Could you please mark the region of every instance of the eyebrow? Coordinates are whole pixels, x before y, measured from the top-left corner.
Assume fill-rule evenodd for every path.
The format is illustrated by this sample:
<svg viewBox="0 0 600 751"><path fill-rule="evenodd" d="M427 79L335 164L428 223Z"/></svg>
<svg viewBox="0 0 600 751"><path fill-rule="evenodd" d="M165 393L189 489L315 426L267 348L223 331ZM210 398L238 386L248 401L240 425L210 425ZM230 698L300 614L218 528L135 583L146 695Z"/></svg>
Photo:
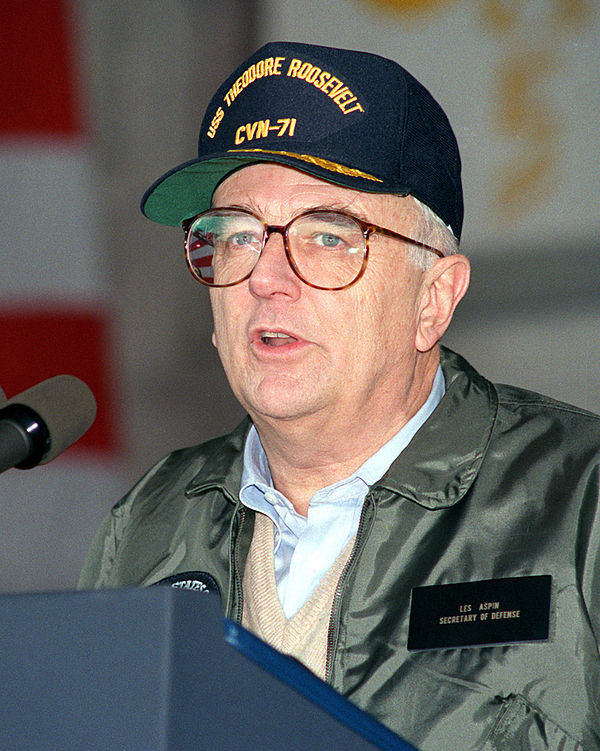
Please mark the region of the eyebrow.
<svg viewBox="0 0 600 751"><path fill-rule="evenodd" d="M325 204L317 204L305 207L296 212L290 221L294 219L298 215L313 211L322 211L341 212L367 223L371 221L365 214L350 209L347 203L336 202ZM263 213L252 199L244 203L234 203L223 206L214 205L210 208L219 209L228 208L249 211L256 214L259 218L263 218Z"/></svg>
<svg viewBox="0 0 600 751"><path fill-rule="evenodd" d="M366 215L361 212L358 212L350 208L347 203L337 203L335 202L331 204L321 204L310 207L309 209L305 209L305 211L328 211L341 212L365 222L365 223L369 223L370 221Z"/></svg>

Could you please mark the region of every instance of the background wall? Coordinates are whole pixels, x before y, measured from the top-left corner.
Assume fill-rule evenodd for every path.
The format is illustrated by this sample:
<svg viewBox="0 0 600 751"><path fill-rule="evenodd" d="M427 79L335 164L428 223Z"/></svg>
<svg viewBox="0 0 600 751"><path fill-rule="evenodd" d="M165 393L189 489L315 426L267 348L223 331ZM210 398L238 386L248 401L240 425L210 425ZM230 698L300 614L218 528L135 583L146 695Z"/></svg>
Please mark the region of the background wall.
<svg viewBox="0 0 600 751"><path fill-rule="evenodd" d="M5 0L0 11L2 91L0 138L0 384L10 396L55 373L72 372L93 383L101 413L93 433L50 465L27 471L11 470L0 476L0 592L73 587L91 536L112 504L151 463L175 447L203 440L233 426L241 418L210 342L211 325L206 292L185 271L180 232L146 221L137 210L142 192L165 171L194 155L200 119L215 86L262 41L282 38L366 49L396 59L427 85L451 117L463 153L466 211L463 245L473 262L473 285L446 340L489 377L522 385L600 412L599 189L598 62L600 11L595 2L470 0L464 2L371 0L272 1L130 0L126 3L98 3L93 0ZM61 103L51 117L51 102Z"/></svg>

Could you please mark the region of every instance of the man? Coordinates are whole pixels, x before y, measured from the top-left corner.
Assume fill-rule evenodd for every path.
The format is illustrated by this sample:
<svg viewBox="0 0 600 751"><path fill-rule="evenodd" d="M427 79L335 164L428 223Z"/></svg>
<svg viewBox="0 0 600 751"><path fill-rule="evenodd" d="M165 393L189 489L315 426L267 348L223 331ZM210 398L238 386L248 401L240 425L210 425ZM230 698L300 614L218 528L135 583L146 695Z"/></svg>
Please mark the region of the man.
<svg viewBox="0 0 600 751"><path fill-rule="evenodd" d="M199 157L166 174L144 195L143 212L156 221L185 227L187 263L195 278L209 287L214 319L214 340L231 386L250 418L229 436L173 453L155 467L112 511L96 538L80 581L83 587L150 585L193 570L211 578L220 590L225 612L283 651L294 655L348 698L422 749L600 748L600 668L597 643L600 634L598 476L600 420L589 413L519 389L491 384L439 343L469 282L469 261L456 250L463 216L458 148L446 116L428 92L397 64L374 55L293 43L273 43L261 49L227 79L210 104L201 128Z"/></svg>

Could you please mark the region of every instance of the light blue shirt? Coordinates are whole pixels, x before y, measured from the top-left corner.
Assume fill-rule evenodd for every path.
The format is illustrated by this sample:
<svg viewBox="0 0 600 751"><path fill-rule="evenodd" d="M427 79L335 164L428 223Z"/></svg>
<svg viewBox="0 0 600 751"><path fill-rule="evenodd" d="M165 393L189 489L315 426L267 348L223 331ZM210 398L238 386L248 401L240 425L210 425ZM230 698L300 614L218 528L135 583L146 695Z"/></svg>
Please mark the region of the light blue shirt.
<svg viewBox="0 0 600 751"><path fill-rule="evenodd" d="M289 618L296 613L309 598L344 547L356 533L364 500L370 486L382 477L436 407L445 393L444 377L439 366L429 398L404 427L349 477L316 492L310 502L307 517L298 514L288 499L274 488L266 455L253 425L246 439L240 499L245 506L267 515L273 522L275 533L274 562L278 593L284 613Z"/></svg>

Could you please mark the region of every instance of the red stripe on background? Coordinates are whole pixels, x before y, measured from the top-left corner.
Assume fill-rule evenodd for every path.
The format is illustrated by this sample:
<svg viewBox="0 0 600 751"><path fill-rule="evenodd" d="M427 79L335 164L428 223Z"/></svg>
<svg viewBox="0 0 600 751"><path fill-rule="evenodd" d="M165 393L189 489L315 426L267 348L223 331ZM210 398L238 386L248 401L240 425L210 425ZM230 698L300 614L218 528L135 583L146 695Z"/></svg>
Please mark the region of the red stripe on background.
<svg viewBox="0 0 600 751"><path fill-rule="evenodd" d="M76 104L72 41L68 24L69 0L0 0L0 137L10 135L72 135L80 132L81 126Z"/></svg>
<svg viewBox="0 0 600 751"><path fill-rule="evenodd" d="M90 429L69 451L73 453L77 451L108 456L117 454L119 449L116 425L116 407L110 370L111 356L111 335L108 317L101 312L82 309L61 309L33 310L12 308L0 310L0 385L9 398L50 377L64 373L75 375L87 383L95 395L98 407L96 420Z"/></svg>

